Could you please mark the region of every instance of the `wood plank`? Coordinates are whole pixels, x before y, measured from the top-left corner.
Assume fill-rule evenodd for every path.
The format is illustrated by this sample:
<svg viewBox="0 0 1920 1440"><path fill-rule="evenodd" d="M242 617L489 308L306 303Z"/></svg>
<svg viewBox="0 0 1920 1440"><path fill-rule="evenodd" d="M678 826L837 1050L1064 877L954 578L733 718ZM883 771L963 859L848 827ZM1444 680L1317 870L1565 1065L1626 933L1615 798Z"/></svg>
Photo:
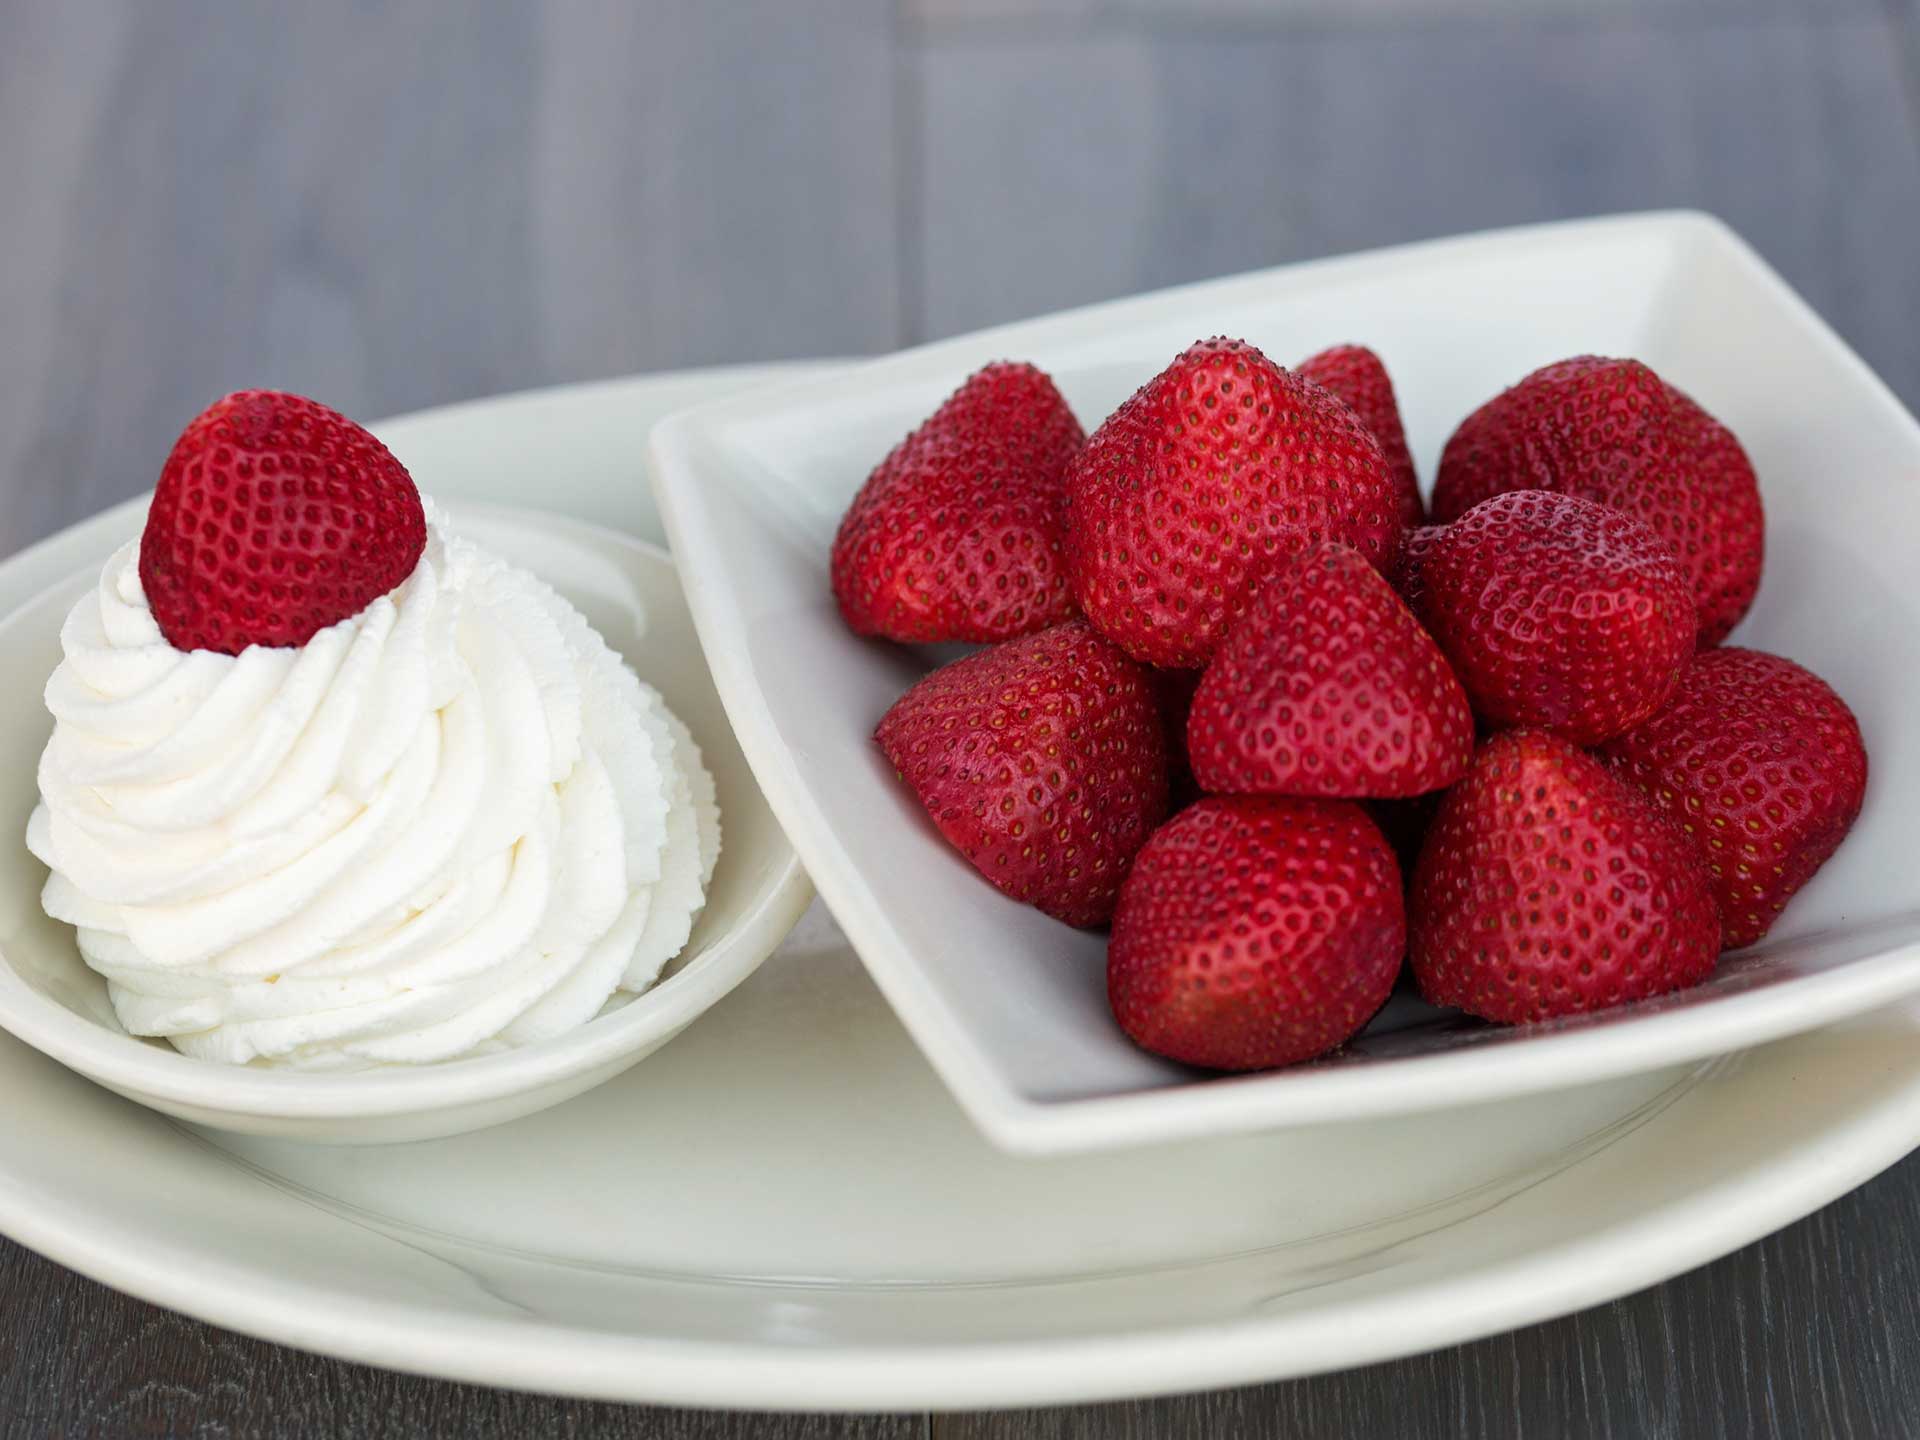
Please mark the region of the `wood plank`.
<svg viewBox="0 0 1920 1440"><path fill-rule="evenodd" d="M893 19L889 0L840 0L800 10L773 0L721 7L464 7L423 0L362 4L347 25L327 6L85 0L56 7L6 0L0 18L0 186L14 235L0 283L5 385L0 385L0 550L10 549L151 484L175 434L200 407L225 390L259 384L303 390L362 417L545 382L703 362L887 349L901 337L895 189Z"/></svg>
<svg viewBox="0 0 1920 1440"><path fill-rule="evenodd" d="M1907 240L1920 226L1920 150L1910 120L1898 33L1888 19L1839 24L1621 26L1551 23L1326 28L1197 38L1127 29L1025 40L932 33L922 58L927 156L918 206L925 271L919 328L930 337L1156 286L1398 241L1577 214L1682 205L1713 209L1751 239L1909 401L1920 400L1920 281Z"/></svg>
<svg viewBox="0 0 1920 1440"><path fill-rule="evenodd" d="M1742 20L1793 18L1812 20L1871 16L1880 13L1880 0L904 0L907 14L921 25L958 28L1037 29L1134 24L1185 27L1204 25L1277 28L1302 24L1375 25L1386 23L1442 24L1458 20L1592 19L1597 16L1634 25L1655 26L1702 17Z"/></svg>

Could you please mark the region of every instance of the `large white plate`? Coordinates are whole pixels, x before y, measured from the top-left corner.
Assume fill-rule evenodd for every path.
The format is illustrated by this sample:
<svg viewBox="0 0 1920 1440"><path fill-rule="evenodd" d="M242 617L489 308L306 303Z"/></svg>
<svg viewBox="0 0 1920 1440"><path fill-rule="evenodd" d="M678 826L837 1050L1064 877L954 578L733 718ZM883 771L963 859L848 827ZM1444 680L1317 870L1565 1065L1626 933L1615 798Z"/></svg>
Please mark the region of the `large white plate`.
<svg viewBox="0 0 1920 1440"><path fill-rule="evenodd" d="M1438 1116L1066 1159L1020 1159L993 1150L953 1104L823 913L816 910L768 965L646 1065L583 1098L506 1127L445 1141L359 1150L215 1137L141 1110L0 1036L0 1231L112 1285L211 1321L329 1354L455 1378L594 1396L731 1407L894 1408L1059 1402L1188 1389L1306 1373L1428 1348L1590 1305L1702 1262L1803 1214L1890 1164L1920 1138L1920 1012L1894 1012L1711 1065ZM547 502L646 534L654 526L634 460L663 382L643 381L501 402L381 427L427 486L454 497ZM97 521L0 565L0 610L99 551ZM718 375L672 382L675 397L741 383Z"/></svg>
<svg viewBox="0 0 1920 1440"><path fill-rule="evenodd" d="M1702 1059L1844 1018L1920 990L1920 752L1911 729L1920 705L1920 599L1909 573L1920 539L1920 425L1844 344L1736 235L1705 215L1655 214L1502 231L1299 265L1089 307L898 353L860 369L722 400L664 423L652 436L662 510L703 646L736 733L773 810L889 1001L982 1130L1007 1149L1049 1154L1403 1113L1497 1099ZM1754 457L1768 512L1768 563L1758 602L1735 639L1803 661L1833 684L1859 714L1874 773L1853 835L1759 945L1724 959L1706 984L1659 1000L1539 1026L1494 1029L1389 1009L1359 1042L1324 1061L1263 1075L1213 1079L1135 1048L1110 1018L1104 935L1071 929L994 891L942 838L870 740L875 722L936 657L849 635L830 596L826 555L841 512L873 463L980 363L1007 356L1047 367L1084 421L1093 425L1197 336L1246 336L1285 364L1341 340L1376 345L1393 371L1410 441L1426 475L1451 428L1478 403L1541 364L1583 352L1642 357L1732 426Z"/></svg>

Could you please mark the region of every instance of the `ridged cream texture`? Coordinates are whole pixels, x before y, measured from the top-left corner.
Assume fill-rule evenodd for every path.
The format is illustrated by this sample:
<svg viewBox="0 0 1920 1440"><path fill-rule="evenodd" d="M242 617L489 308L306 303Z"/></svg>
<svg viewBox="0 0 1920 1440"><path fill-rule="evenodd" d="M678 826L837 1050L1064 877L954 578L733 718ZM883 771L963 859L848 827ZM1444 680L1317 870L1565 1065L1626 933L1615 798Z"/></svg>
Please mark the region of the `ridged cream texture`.
<svg viewBox="0 0 1920 1440"><path fill-rule="evenodd" d="M319 1069L440 1061L552 1037L593 1019L617 992L644 990L686 943L720 850L713 783L688 732L571 606L536 578L445 532L430 510L429 542L404 585L298 648L252 648L237 656L174 649L161 634L140 590L136 544L120 550L62 627L63 659L45 688L56 728L42 757L28 846L53 871L42 895L48 915L76 926L82 955L105 979L122 1024L206 1060Z"/></svg>

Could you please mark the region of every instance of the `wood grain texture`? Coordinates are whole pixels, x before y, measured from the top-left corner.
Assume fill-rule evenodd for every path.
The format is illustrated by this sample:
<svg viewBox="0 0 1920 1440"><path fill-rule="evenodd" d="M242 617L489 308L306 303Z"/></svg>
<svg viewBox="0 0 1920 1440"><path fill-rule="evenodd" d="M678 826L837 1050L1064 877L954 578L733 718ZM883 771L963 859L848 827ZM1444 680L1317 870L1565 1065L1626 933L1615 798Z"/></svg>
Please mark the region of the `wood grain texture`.
<svg viewBox="0 0 1920 1440"><path fill-rule="evenodd" d="M347 24L333 6L275 3L0 0L0 195L6 195L7 262L0 270L0 470L7 483L0 547L7 550L151 484L173 436L212 397L249 384L294 388L366 417L533 384L686 364L889 349L901 340L896 234L892 10L887 0L636 7L607 3L471 7L421 0L357 4Z"/></svg>
<svg viewBox="0 0 1920 1440"><path fill-rule="evenodd" d="M905 12L920 24L945 27L1060 29L1112 24L1145 24L1176 28L1213 25L1276 29L1307 24L1449 23L1456 21L1603 17L1637 25L1653 26L1701 17L1744 21L1775 18L1819 19L1879 14L1882 0L904 0Z"/></svg>
<svg viewBox="0 0 1920 1440"><path fill-rule="evenodd" d="M934 33L924 54L926 163L920 172L924 303L917 327L934 336L1131 291L1378 244L1586 213L1690 204L1718 212L1757 245L1909 400L1920 399L1920 271L1907 262L1908 238L1920 225L1920 167L1896 22L1880 18L1844 23L1693 24L1541 23L1326 27L1197 37L1126 27L1026 40Z"/></svg>

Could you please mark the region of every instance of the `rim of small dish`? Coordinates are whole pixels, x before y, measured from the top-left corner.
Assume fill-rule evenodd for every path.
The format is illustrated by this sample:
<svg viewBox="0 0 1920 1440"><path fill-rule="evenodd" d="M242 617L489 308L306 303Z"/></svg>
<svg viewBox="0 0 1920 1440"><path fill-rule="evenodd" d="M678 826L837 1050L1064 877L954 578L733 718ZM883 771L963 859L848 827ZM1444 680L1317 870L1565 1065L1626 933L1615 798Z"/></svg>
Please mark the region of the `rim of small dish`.
<svg viewBox="0 0 1920 1440"><path fill-rule="evenodd" d="M319 1073L234 1066L200 1060L87 1019L40 992L16 972L0 944L0 1029L97 1083L212 1112L284 1119L345 1119L430 1113L522 1093L590 1070L676 1032L715 1004L762 964L808 904L812 889L796 852L782 834L778 863L768 869L746 906L711 944L625 1004L567 1033L514 1049L420 1066L390 1066L343 1073ZM448 508L480 518L535 526L561 536L615 544L644 565L665 567L679 580L672 557L658 546L613 529L549 512L485 503L453 504ZM97 561L52 583L0 619L0 643L57 592L70 589L99 567ZM687 642L700 650L689 624Z"/></svg>
<svg viewBox="0 0 1920 1440"><path fill-rule="evenodd" d="M1147 324L1164 311L1261 291L1409 270L1464 255L1523 255L1545 244L1577 245L1602 237L1663 238L1740 276L1798 324L1809 351L1847 376L1856 392L1913 437L1920 424L1880 378L1740 235L1711 213L1683 209L1625 213L1479 231L1284 265L1097 302L923 344L850 367L716 398L674 413L650 432L657 501L671 546L686 566L688 601L735 732L775 814L811 866L816 884L874 981L964 1110L998 1147L1021 1154L1054 1155L1424 1112L1562 1089L1690 1063L1796 1035L1920 993L1916 913L1906 908L1875 918L1885 944L1851 960L1737 989L1685 991L1527 1030L1488 1031L1487 1043L1342 1068L1300 1067L1058 1097L1020 1090L989 1054L973 1022L959 1017L895 922L901 905L875 891L789 757L773 703L737 640L745 625L739 596L712 562L721 534L705 498L728 455L722 442L728 427L864 388L918 383L931 393L992 356L1082 345L1101 327ZM789 483L780 477L758 489L770 494Z"/></svg>

